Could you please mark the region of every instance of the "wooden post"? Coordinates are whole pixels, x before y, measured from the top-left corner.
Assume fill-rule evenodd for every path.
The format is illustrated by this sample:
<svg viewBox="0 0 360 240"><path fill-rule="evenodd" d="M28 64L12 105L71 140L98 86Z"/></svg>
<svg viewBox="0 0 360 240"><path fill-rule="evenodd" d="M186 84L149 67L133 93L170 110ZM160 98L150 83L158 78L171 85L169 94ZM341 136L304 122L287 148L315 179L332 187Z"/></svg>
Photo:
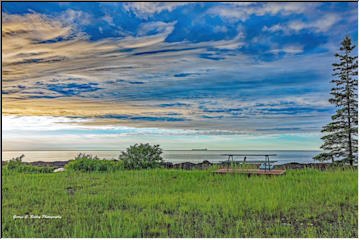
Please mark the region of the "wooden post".
<svg viewBox="0 0 360 240"><path fill-rule="evenodd" d="M269 172L270 170L270 163L269 156L267 155L265 155L265 172L268 167ZM267 160L267 164L266 162Z"/></svg>
<svg viewBox="0 0 360 240"><path fill-rule="evenodd" d="M230 156L232 155L228 155L228 162L227 167L229 170L230 166Z"/></svg>

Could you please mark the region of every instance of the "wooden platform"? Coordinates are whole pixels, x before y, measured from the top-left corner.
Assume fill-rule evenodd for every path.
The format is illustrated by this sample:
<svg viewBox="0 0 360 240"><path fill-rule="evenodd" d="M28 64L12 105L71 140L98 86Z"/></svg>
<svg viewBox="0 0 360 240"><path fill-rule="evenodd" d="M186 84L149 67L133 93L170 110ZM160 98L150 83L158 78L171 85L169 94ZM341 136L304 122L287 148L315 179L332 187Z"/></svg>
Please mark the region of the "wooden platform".
<svg viewBox="0 0 360 240"><path fill-rule="evenodd" d="M285 170L279 169L281 170L268 170L252 169L239 169L225 168L224 168L214 171L214 173L221 174L239 174L258 175L281 175L285 173L287 171Z"/></svg>

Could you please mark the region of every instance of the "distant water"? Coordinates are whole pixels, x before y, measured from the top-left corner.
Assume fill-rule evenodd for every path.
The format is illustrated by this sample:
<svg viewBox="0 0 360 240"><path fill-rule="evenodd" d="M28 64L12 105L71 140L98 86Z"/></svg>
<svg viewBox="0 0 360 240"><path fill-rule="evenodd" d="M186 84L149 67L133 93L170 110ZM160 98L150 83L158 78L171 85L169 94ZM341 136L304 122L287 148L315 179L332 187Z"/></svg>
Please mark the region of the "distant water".
<svg viewBox="0 0 360 240"><path fill-rule="evenodd" d="M220 156L223 154L277 154L269 159L279 161L275 164L280 164L292 162L303 163L312 163L315 161L311 158L320 152L318 151L249 151L227 150L209 150L205 151L173 150L167 150L163 152L163 160L175 163L184 162L190 162L197 163L206 160L213 162L219 162L227 160L227 156ZM118 158L122 151L6 151L2 153L2 161L6 161L14 157L20 156L21 154L25 154L23 161L27 162L40 161L48 162L57 161L64 161L72 159L80 153L85 153L100 157L101 158L111 159ZM247 157L247 161L264 160L264 157ZM234 160L243 160L243 157L234 157Z"/></svg>

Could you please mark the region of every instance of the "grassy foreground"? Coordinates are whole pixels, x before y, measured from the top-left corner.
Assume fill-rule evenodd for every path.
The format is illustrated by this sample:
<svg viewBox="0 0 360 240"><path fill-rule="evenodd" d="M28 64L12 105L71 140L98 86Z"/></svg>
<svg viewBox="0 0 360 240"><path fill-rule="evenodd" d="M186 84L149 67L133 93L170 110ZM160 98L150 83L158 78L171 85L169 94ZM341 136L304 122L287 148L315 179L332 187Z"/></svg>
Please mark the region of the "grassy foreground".
<svg viewBox="0 0 360 240"><path fill-rule="evenodd" d="M112 172L106 173L85 173L75 172L24 174L8 172L3 169L2 184L2 237L9 237L221 237L357 237L358 215L358 185L357 181L358 175L356 170L290 170L283 176L276 177L232 175L215 175L208 171L187 171L162 169ZM13 219L13 215L60 215L62 219Z"/></svg>

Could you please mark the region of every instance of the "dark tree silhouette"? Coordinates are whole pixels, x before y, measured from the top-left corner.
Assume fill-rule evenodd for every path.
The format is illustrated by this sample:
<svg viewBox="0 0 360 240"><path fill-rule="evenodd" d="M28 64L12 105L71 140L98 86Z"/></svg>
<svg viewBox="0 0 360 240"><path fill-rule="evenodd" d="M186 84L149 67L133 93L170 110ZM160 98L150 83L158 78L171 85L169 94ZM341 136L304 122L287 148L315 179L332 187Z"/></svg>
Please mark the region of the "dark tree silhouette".
<svg viewBox="0 0 360 240"><path fill-rule="evenodd" d="M357 77L358 73L358 63L357 56L351 56L352 51L355 47L352 42L349 36L346 36L341 43L340 49L340 53L336 53L335 56L338 60L338 62L333 64L333 78L331 81L333 87L330 92L331 96L329 102L335 105L337 109L330 123L323 127L322 131L325 135L321 138L324 142L321 148L325 151L313 158L316 160L322 161L336 158L344 162L348 162L352 165L357 158L358 126L358 96L357 92L358 86L358 81Z"/></svg>

